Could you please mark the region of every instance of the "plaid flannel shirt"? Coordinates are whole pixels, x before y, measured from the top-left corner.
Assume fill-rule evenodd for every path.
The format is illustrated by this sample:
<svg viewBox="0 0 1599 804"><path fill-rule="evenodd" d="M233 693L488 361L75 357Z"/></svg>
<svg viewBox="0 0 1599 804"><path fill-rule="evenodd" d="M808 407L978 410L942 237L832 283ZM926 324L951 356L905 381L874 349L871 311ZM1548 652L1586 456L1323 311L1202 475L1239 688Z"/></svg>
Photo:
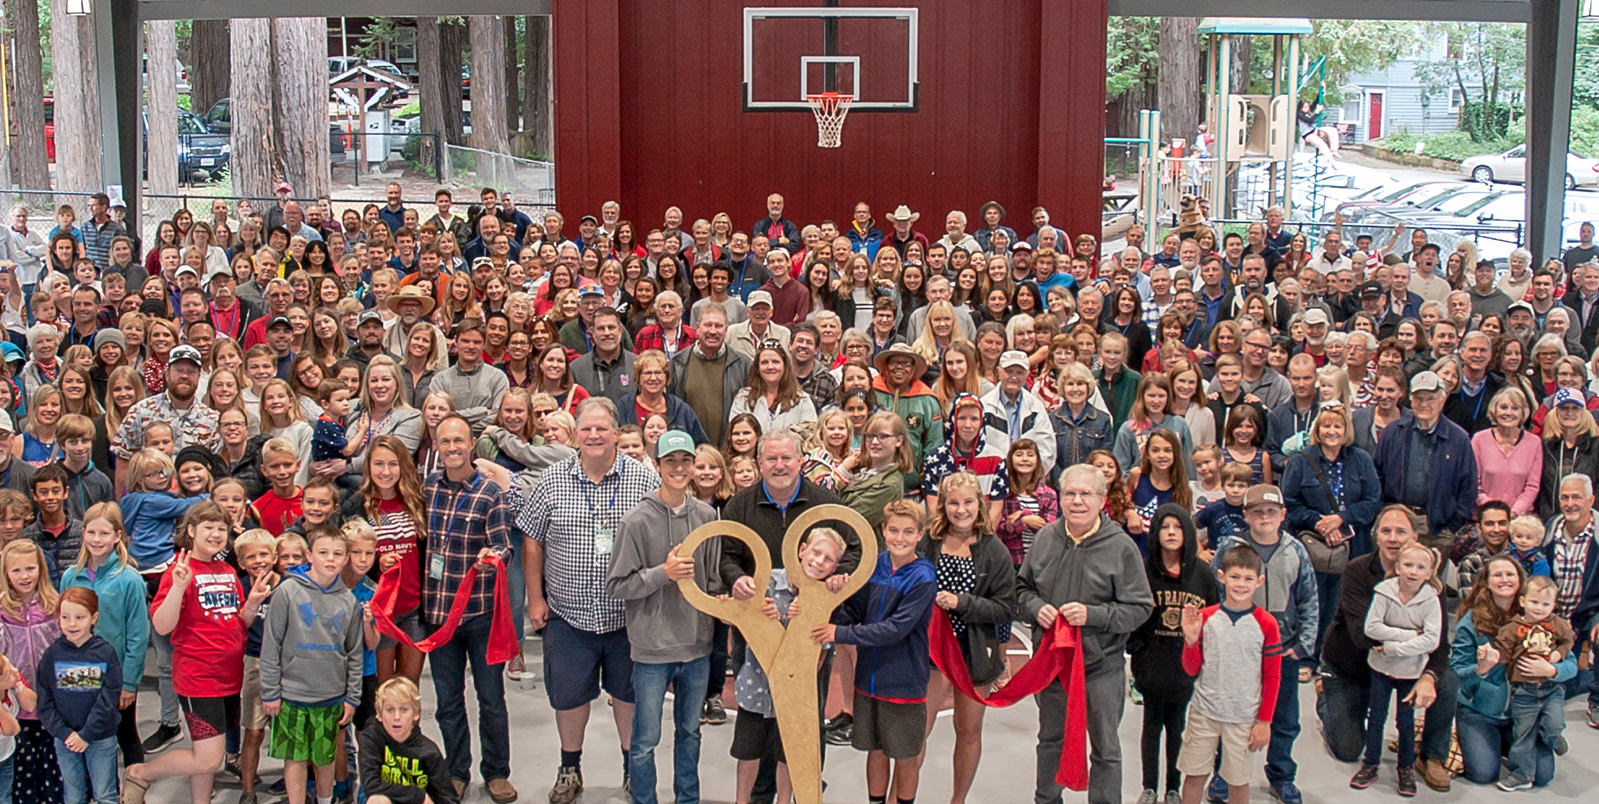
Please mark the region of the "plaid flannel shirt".
<svg viewBox="0 0 1599 804"><path fill-rule="evenodd" d="M423 492L428 517L426 563L424 570L422 601L424 620L431 625L439 625L445 621L456 593L483 547L493 548L505 561L512 557L510 538L511 517L505 494L497 483L476 471L466 482L451 482L443 472L435 472L426 479ZM465 619L492 613L493 574L478 575L464 614ZM435 555L443 558L442 574L434 578Z"/></svg>

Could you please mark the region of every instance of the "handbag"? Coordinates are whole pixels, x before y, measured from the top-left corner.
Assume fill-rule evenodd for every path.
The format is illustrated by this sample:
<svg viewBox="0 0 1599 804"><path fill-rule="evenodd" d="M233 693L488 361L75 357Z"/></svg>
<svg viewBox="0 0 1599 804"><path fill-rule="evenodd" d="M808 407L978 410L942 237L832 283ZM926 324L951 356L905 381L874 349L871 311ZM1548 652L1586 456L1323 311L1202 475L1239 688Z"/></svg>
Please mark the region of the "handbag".
<svg viewBox="0 0 1599 804"><path fill-rule="evenodd" d="M1347 567L1349 559L1349 538L1352 534L1346 523L1341 529L1344 533L1346 540L1335 546L1329 543L1321 533L1313 529L1300 532L1299 536L1309 555L1313 569L1321 573L1333 575L1341 575ZM1336 507L1339 502L1338 496L1333 493L1325 472L1318 462L1307 456L1305 460L1315 474Z"/></svg>

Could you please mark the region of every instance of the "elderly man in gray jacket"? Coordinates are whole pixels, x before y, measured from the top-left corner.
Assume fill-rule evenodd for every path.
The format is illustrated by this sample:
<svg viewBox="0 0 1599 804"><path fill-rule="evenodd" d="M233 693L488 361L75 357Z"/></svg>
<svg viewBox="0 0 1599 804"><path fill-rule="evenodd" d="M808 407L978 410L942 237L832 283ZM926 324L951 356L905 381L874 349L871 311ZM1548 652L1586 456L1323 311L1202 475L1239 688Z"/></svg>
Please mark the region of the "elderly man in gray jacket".
<svg viewBox="0 0 1599 804"><path fill-rule="evenodd" d="M1107 483L1095 468L1079 463L1062 472L1059 497L1062 516L1037 534L1019 570L1019 605L1026 617L1033 620L1035 644L1059 617L1081 628L1086 689L1071 692L1087 698L1087 729L1091 747L1088 804L1120 804L1122 771L1118 728L1123 712L1126 685L1123 654L1128 635L1146 621L1154 607L1140 551L1119 525L1102 514ZM1036 696L1040 718L1035 804L1060 804L1063 789L1054 779L1063 746L1066 692L1057 681Z"/></svg>

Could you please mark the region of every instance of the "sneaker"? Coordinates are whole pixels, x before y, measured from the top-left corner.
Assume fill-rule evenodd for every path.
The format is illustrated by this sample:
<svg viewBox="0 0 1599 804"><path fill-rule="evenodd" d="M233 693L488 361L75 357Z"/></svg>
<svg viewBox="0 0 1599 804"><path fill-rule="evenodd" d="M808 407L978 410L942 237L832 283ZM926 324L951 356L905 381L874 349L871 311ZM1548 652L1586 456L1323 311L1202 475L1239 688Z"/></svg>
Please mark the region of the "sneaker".
<svg viewBox="0 0 1599 804"><path fill-rule="evenodd" d="M1181 804L1181 795L1179 791L1174 790L1166 792L1164 799L1163 804Z"/></svg>
<svg viewBox="0 0 1599 804"><path fill-rule="evenodd" d="M1298 672L1298 683L1303 684L1308 683L1314 678L1314 670L1308 666L1302 666Z"/></svg>
<svg viewBox="0 0 1599 804"><path fill-rule="evenodd" d="M550 804L571 804L577 799L583 788L583 783L580 769L575 767L561 767L558 772L557 780L549 792L548 797Z"/></svg>
<svg viewBox="0 0 1599 804"><path fill-rule="evenodd" d="M242 771L239 754L234 753L232 754L227 754L221 772L222 776L228 780L237 781L242 781Z"/></svg>
<svg viewBox="0 0 1599 804"><path fill-rule="evenodd" d="M1229 797L1229 785L1218 775L1213 775L1208 785L1206 799L1213 804L1226 804Z"/></svg>
<svg viewBox="0 0 1599 804"><path fill-rule="evenodd" d="M824 726L824 736L827 743L839 746L850 746L852 741L853 723L852 715L846 713L842 713L830 720Z"/></svg>
<svg viewBox="0 0 1599 804"><path fill-rule="evenodd" d="M237 800L237 804L258 804L258 795L254 792L241 792Z"/></svg>
<svg viewBox="0 0 1599 804"><path fill-rule="evenodd" d="M1557 738L1552 750L1556 756L1565 756L1569 751L1569 743L1563 735Z"/></svg>
<svg viewBox="0 0 1599 804"><path fill-rule="evenodd" d="M1586 719L1587 723L1590 728L1599 729L1599 702L1590 702L1587 707Z"/></svg>
<svg viewBox="0 0 1599 804"><path fill-rule="evenodd" d="M1139 804L1157 804L1158 799L1156 790L1151 789L1144 789L1136 803Z"/></svg>
<svg viewBox="0 0 1599 804"><path fill-rule="evenodd" d="M1271 796L1284 804L1303 804L1303 798L1301 793L1294 783L1286 781L1270 785L1269 792Z"/></svg>
<svg viewBox="0 0 1599 804"><path fill-rule="evenodd" d="M508 661L506 665L505 676L512 681L519 682L523 680L525 669L525 661L523 656L519 653Z"/></svg>
<svg viewBox="0 0 1599 804"><path fill-rule="evenodd" d="M486 786L491 799L498 804L507 804L516 800L519 795L516 790L506 778L495 778L487 781Z"/></svg>
<svg viewBox="0 0 1599 804"><path fill-rule="evenodd" d="M1397 769L1398 782L1397 780L1397 789L1400 796L1405 797L1415 797L1417 790L1414 768L1402 765Z"/></svg>
<svg viewBox="0 0 1599 804"><path fill-rule="evenodd" d="M711 725L721 725L727 723L728 717L721 695L712 695L706 699L703 711L702 722Z"/></svg>
<svg viewBox="0 0 1599 804"><path fill-rule="evenodd" d="M1135 687L1129 687L1129 699L1132 704L1136 706L1142 706L1144 702L1142 694Z"/></svg>
<svg viewBox="0 0 1599 804"><path fill-rule="evenodd" d="M1526 790L1531 789L1533 785L1532 779L1520 776L1509 771L1505 771L1501 776L1497 784L1502 791L1511 792Z"/></svg>
<svg viewBox="0 0 1599 804"><path fill-rule="evenodd" d="M158 753L170 747L182 738L183 732L179 726L173 725L161 724L149 737L144 740L142 747L146 754Z"/></svg>
<svg viewBox="0 0 1599 804"><path fill-rule="evenodd" d="M354 787L348 780L340 782L336 782L334 786L333 795L333 800L338 804L352 804L354 797ZM315 794L313 789L310 800L315 801Z"/></svg>
<svg viewBox="0 0 1599 804"><path fill-rule="evenodd" d="M1363 790L1368 788L1373 784L1377 777L1379 772L1379 767L1374 764L1365 764L1363 763L1351 779L1349 785L1352 789Z"/></svg>
<svg viewBox="0 0 1599 804"><path fill-rule="evenodd" d="M284 779L280 778L265 788L268 794L276 796L286 796L286 784ZM307 781L315 781L309 779Z"/></svg>

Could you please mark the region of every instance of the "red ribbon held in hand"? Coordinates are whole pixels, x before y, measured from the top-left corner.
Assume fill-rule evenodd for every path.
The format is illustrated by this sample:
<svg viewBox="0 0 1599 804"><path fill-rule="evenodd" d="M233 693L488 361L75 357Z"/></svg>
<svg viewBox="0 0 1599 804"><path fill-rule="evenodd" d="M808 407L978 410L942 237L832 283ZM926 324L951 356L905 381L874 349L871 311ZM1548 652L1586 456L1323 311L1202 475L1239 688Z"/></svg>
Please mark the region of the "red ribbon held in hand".
<svg viewBox="0 0 1599 804"><path fill-rule="evenodd" d="M946 611L934 606L929 626L930 650L932 661L958 691L989 707L1006 707L1043 690L1059 678L1067 695L1062 752L1054 781L1071 790L1085 791L1088 783L1085 685L1081 630L1077 627L1069 625L1060 616L1044 635L1033 657L1003 686L986 696L975 689L959 642L954 633Z"/></svg>
<svg viewBox="0 0 1599 804"><path fill-rule="evenodd" d="M450 641L461 622L474 589L479 571L477 562L469 569L457 588L445 621L437 631L421 641L414 641L394 624L395 606L401 583L399 572L404 565L398 562L383 573L370 604L377 630L401 643L427 653ZM487 661L491 664L505 663L521 652L512 622L504 562L495 554L482 560L494 569L494 588L489 641L486 652Z"/></svg>

